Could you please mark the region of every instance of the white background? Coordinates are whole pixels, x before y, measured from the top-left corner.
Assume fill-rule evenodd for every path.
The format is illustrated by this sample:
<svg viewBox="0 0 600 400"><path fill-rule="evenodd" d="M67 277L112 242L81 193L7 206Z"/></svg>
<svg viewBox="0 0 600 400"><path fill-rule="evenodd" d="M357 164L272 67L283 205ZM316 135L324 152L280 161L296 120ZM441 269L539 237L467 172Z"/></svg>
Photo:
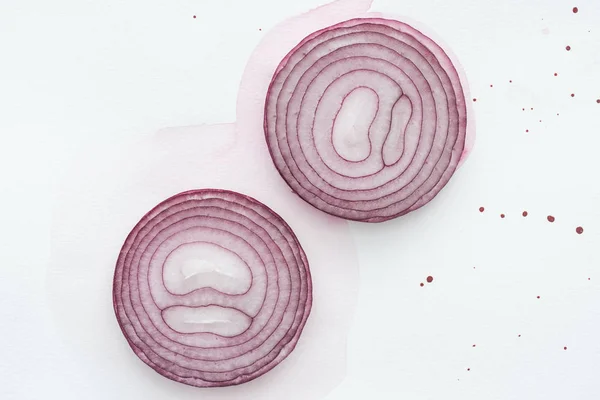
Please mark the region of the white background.
<svg viewBox="0 0 600 400"><path fill-rule="evenodd" d="M443 192L427 207L388 224L352 226L360 261L359 299L348 343L346 380L327 396L328 400L361 398L390 399L600 399L600 255L596 249L600 238L599 181L600 111L600 4L596 1L387 1L375 1L371 10L403 16L429 27L455 53L466 73L474 103L477 138L473 153ZM164 127L235 121L238 85L251 52L272 26L323 3L315 0L297 1L47 1L0 1L0 181L2 188L0 224L0 301L0 399L94 399L115 398L127 380L106 381L88 373L66 352L47 306L46 271L51 255L53 209L62 196L58 188L77 156L93 149L99 154L121 138L150 134ZM586 230L582 236L574 232L579 224ZM545 219L550 213L557 218L552 225ZM419 287L429 274L435 280Z"/></svg>

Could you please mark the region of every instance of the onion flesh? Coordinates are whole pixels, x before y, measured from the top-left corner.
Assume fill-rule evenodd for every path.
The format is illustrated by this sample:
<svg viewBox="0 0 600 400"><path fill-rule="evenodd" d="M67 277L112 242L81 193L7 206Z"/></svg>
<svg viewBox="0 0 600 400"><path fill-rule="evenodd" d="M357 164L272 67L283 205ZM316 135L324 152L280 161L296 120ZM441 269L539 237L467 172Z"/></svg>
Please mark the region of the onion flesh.
<svg viewBox="0 0 600 400"><path fill-rule="evenodd" d="M139 358L163 376L179 382L200 387L217 387L241 384L257 378L276 366L294 349L309 315L312 303L312 284L306 256L291 228L275 212L256 200L235 192L212 189L204 189L181 193L162 202L142 218L126 239L116 265L113 289L113 303L118 322L130 346Z"/></svg>
<svg viewBox="0 0 600 400"><path fill-rule="evenodd" d="M313 33L300 42L280 63L272 79L266 98L264 121L265 136L274 164L288 185L303 199L324 212L347 219L368 222L381 222L406 214L424 205L434 198L450 179L458 165L464 150L467 124L466 102L459 76L451 60L441 47L420 32L402 22L379 18L360 18L343 22ZM352 118L349 123L337 120Z"/></svg>

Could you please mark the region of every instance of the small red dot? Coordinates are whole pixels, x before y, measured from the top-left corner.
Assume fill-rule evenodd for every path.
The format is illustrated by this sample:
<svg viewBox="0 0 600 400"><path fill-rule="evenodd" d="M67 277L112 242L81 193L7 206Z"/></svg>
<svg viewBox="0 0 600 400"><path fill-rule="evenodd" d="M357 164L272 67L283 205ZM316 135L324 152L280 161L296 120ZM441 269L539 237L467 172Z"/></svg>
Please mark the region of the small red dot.
<svg viewBox="0 0 600 400"><path fill-rule="evenodd" d="M479 211L482 212L484 212L485 208L484 210L484 207L479 207Z"/></svg>
<svg viewBox="0 0 600 400"><path fill-rule="evenodd" d="M567 45L566 48L567 51L570 51L571 50L571 46Z"/></svg>
<svg viewBox="0 0 600 400"><path fill-rule="evenodd" d="M567 347L565 345L564 350L567 350Z"/></svg>
<svg viewBox="0 0 600 400"><path fill-rule="evenodd" d="M557 76L559 74L555 73L554 72L554 76Z"/></svg>
<svg viewBox="0 0 600 400"><path fill-rule="evenodd" d="M522 108L523 111L525 111L525 108Z"/></svg>
<svg viewBox="0 0 600 400"><path fill-rule="evenodd" d="M571 97L574 97L576 95L573 93L572 92Z"/></svg>
<svg viewBox="0 0 600 400"><path fill-rule="evenodd" d="M547 218L548 221L552 223L553 222L555 221L555 217L551 215L548 215Z"/></svg>
<svg viewBox="0 0 600 400"><path fill-rule="evenodd" d="M588 281L591 280L588 276Z"/></svg>
<svg viewBox="0 0 600 400"><path fill-rule="evenodd" d="M474 345L473 343L472 347L476 347L475 343Z"/></svg>
<svg viewBox="0 0 600 400"><path fill-rule="evenodd" d="M537 299L540 299L540 296L537 296Z"/></svg>
<svg viewBox="0 0 600 400"><path fill-rule="evenodd" d="M573 7L572 11L574 12L572 13L578 13L578 7Z"/></svg>
<svg viewBox="0 0 600 400"><path fill-rule="evenodd" d="M432 276L428 276L426 280L427 280L428 283L431 283L433 281L433 277Z"/></svg>
<svg viewBox="0 0 600 400"><path fill-rule="evenodd" d="M467 371L470 371L470 368L467 368Z"/></svg>
<svg viewBox="0 0 600 400"><path fill-rule="evenodd" d="M420 286L423 287L424 285L424 283L420 283Z"/></svg>
<svg viewBox="0 0 600 400"><path fill-rule="evenodd" d="M478 100L475 98L473 98L473 102L476 102Z"/></svg>
<svg viewBox="0 0 600 400"><path fill-rule="evenodd" d="M524 131L528 133L530 131L527 129Z"/></svg>
<svg viewBox="0 0 600 400"><path fill-rule="evenodd" d="M528 213L527 211L523 211L522 215L523 217L527 217Z"/></svg>
<svg viewBox="0 0 600 400"><path fill-rule="evenodd" d="M193 17L195 20L197 18L195 14Z"/></svg>
<svg viewBox="0 0 600 400"><path fill-rule="evenodd" d="M533 108L532 106L531 110L535 109Z"/></svg>
<svg viewBox="0 0 600 400"><path fill-rule="evenodd" d="M490 84L491 89L493 86L493 84Z"/></svg>
<svg viewBox="0 0 600 400"><path fill-rule="evenodd" d="M596 103L599 103L600 105L600 99L598 99L597 98Z"/></svg>
<svg viewBox="0 0 600 400"><path fill-rule="evenodd" d="M539 120L540 124L542 121L543 120Z"/></svg>
<svg viewBox="0 0 600 400"><path fill-rule="evenodd" d="M510 80L509 79L509 83L512 83L514 81Z"/></svg>
<svg viewBox="0 0 600 400"><path fill-rule="evenodd" d="M521 337L521 334L519 334L518 337Z"/></svg>
<svg viewBox="0 0 600 400"><path fill-rule="evenodd" d="M501 219L502 218L505 218L505 214L500 214Z"/></svg>
<svg viewBox="0 0 600 400"><path fill-rule="evenodd" d="M584 230L582 230L584 229L580 226L576 228L576 231L578 234L582 234Z"/></svg>

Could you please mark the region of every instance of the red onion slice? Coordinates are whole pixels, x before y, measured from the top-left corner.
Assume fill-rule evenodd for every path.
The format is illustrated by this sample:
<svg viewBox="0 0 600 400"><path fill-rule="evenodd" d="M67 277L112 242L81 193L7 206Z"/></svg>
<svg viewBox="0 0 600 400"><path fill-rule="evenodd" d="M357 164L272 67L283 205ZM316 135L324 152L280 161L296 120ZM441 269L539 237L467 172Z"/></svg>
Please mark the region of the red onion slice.
<svg viewBox="0 0 600 400"><path fill-rule="evenodd" d="M368 222L380 222L403 215L428 203L446 184L456 169L464 149L467 123L466 104L459 76L451 60L439 46L420 32L402 22L377 18L349 20L313 33L300 42L280 63L271 82L266 99L264 122L265 136L274 164L288 185L303 199L322 211L347 219Z"/></svg>
<svg viewBox="0 0 600 400"><path fill-rule="evenodd" d="M213 387L235 385L250 381L269 371L289 355L296 345L310 312L312 301L312 284L307 260L304 252L292 230L275 212L256 200L235 192L220 190L206 189L181 193L162 202L142 218L126 239L116 265L113 290L114 309L120 326L131 347L139 358L163 376L179 382L200 387Z"/></svg>

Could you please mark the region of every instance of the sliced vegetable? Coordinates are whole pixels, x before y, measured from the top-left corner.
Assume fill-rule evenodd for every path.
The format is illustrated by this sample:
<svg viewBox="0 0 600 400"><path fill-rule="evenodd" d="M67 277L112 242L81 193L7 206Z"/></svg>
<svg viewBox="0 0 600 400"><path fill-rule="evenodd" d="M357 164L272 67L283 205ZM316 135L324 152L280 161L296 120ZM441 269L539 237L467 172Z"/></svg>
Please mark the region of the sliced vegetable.
<svg viewBox="0 0 600 400"><path fill-rule="evenodd" d="M349 20L313 33L300 42L280 63L270 84L265 105L264 125L266 140L274 163L282 177L299 196L322 211L347 219L368 222L380 222L403 215L428 203L446 184L456 169L464 149L467 123L466 104L459 76L451 60L437 44L417 30L399 21L375 18Z"/></svg>
<svg viewBox="0 0 600 400"><path fill-rule="evenodd" d="M214 387L240 384L255 379L273 368L289 355L296 345L310 312L312 301L312 284L307 260L303 250L291 229L275 212L256 200L236 192L207 189L181 193L162 202L143 217L126 239L117 262L114 278L113 295L114 307L118 322L130 346L139 358L159 373L173 380L198 387Z"/></svg>

